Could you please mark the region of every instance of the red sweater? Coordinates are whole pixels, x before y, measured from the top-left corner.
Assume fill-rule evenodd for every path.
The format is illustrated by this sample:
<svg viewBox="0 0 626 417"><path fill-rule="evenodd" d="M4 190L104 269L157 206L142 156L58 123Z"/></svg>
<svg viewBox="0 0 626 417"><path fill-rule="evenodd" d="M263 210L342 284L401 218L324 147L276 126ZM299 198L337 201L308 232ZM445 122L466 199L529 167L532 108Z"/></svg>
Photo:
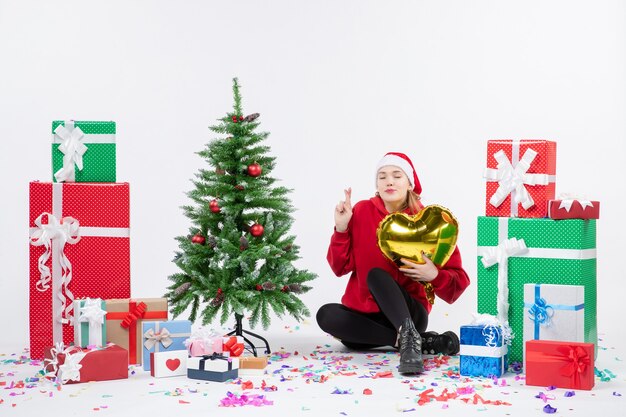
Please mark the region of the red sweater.
<svg viewBox="0 0 626 417"><path fill-rule="evenodd" d="M402 273L395 264L386 258L378 248L376 231L382 219L389 214L380 197L374 197L368 200L359 201L353 208L353 214L346 232L333 232L327 256L330 267L337 276L342 276L351 273L346 289L341 301L343 305L354 310L366 313L378 312L379 308L369 290L367 284L367 277L370 270L377 267L386 271L414 298L423 304L429 313L432 307L427 301L423 285L411 279ZM468 275L463 268L460 253L457 247L448 261L443 268L439 268L438 276L431 282L438 297L449 303L456 301L470 283Z"/></svg>

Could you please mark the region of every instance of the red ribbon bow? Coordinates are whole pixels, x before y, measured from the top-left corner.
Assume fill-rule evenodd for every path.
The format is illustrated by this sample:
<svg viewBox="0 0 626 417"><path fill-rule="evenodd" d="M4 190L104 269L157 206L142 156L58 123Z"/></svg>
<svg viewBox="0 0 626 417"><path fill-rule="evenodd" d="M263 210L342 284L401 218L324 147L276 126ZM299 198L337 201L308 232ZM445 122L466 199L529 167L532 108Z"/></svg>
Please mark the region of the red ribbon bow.
<svg viewBox="0 0 626 417"><path fill-rule="evenodd" d="M230 336L223 344L223 349L225 352L229 352L231 356L235 357L239 356L243 353L244 349L244 343L238 343L237 336Z"/></svg>
<svg viewBox="0 0 626 417"><path fill-rule="evenodd" d="M556 350L563 355L561 359L566 362L560 371L561 375L572 378L574 387L576 388L580 386L580 375L586 371L589 366L591 361L587 352L581 346L562 346Z"/></svg>
<svg viewBox="0 0 626 417"><path fill-rule="evenodd" d="M129 311L128 315L124 318L120 324L123 328L127 329L135 322L140 319L144 316L147 309L147 305L143 302L138 302L133 310Z"/></svg>

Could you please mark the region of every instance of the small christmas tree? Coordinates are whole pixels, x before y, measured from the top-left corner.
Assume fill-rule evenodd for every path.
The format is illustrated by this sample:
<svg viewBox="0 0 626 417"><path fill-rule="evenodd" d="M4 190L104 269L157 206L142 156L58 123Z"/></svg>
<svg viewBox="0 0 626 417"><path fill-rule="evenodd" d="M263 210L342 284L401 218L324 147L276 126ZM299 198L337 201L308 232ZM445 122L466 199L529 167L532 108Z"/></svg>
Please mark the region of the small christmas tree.
<svg viewBox="0 0 626 417"><path fill-rule="evenodd" d="M255 327L260 319L264 329L270 325L270 307L279 317L287 313L299 320L311 313L298 296L310 290L306 283L316 277L313 273L295 268L292 263L299 258L295 237L288 234L293 221L290 213L294 210L287 197L289 189L275 185L276 179L270 176L276 159L268 155L269 147L261 144L270 134L254 132L259 125L257 112L243 117L239 85L236 77L233 81L234 109L209 129L225 137L213 140L199 153L213 168L201 169L193 181L195 188L187 194L196 205L183 206L184 213L192 222L188 236L177 236L180 251L176 253L174 261L181 271L170 276L171 284L166 295L170 301L172 314L178 316L191 306L189 319L194 322L200 314L203 324L211 323L219 312L222 325L233 315L238 316L238 323L248 311L251 327Z"/></svg>

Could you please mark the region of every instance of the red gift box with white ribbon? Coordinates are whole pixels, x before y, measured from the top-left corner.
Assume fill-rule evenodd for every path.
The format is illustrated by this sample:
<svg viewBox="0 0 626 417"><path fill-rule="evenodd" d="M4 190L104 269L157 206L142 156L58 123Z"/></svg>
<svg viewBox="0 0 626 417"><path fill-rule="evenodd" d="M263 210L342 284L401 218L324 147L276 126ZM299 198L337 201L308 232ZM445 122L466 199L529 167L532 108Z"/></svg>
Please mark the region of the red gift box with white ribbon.
<svg viewBox="0 0 626 417"><path fill-rule="evenodd" d="M45 348L60 343L70 344L74 340L73 315L73 302L75 298L128 298L130 294L129 183L52 183L30 182L30 281L29 285L30 345L31 359L43 359Z"/></svg>
<svg viewBox="0 0 626 417"><path fill-rule="evenodd" d="M128 378L128 351L114 344L109 344L102 348L86 349L75 346L65 347L60 344L55 347L45 349L44 369L46 378L56 378L63 384L80 383L92 381L102 381Z"/></svg>
<svg viewBox="0 0 626 417"><path fill-rule="evenodd" d="M536 340L528 340L526 344L526 361L525 368L527 385L547 387L552 386L559 388L590 390L594 387L594 344L562 341Z"/></svg>
<svg viewBox="0 0 626 417"><path fill-rule="evenodd" d="M487 167L483 176L487 179L486 188L486 204L485 215L499 217L543 218L547 216L547 201L555 198L556 162L556 142L545 140L489 140L487 147Z"/></svg>
<svg viewBox="0 0 626 417"><path fill-rule="evenodd" d="M548 201L548 217L555 220L566 219L599 219L600 201L593 201L578 197L565 195L561 195L558 199Z"/></svg>

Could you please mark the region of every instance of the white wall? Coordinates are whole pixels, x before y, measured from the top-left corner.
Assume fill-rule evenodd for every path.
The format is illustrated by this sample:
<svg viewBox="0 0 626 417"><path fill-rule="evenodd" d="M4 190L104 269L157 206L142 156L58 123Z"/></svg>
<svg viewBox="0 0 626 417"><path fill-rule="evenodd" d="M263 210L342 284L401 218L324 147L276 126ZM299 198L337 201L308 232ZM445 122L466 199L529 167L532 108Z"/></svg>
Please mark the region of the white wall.
<svg viewBox="0 0 626 417"><path fill-rule="evenodd" d="M439 301L430 317L434 329L457 328L476 310L476 217L485 212L482 172L486 159L486 141L491 138L548 138L558 141L557 191L578 193L603 202L598 229L599 332L617 332L626 276L619 259L623 242L623 168L625 164L626 110L626 6L622 1L320 1L309 2L279 1L64 1L0 0L0 118L3 139L0 143L1 172L0 309L5 335L0 344L10 341L26 346L28 335L28 192L29 180L50 180L50 121L61 118L116 120L118 124L118 180L131 182L132 266L132 295L161 296L175 267L170 261L176 246L174 236L187 233L188 222L178 207L189 202L183 193L191 189L190 179L204 162L195 154L211 138L207 127L231 108L231 77L240 77L246 113L261 112L262 129L271 132L268 142L278 163L273 174L294 191L290 198L297 209L293 230L303 256L298 265L320 274L314 289L304 297L314 313L320 304L339 300L346 279L335 278L324 260L333 223L332 211L345 186L353 186L355 201L372 195L375 164L385 151L400 150L412 156L423 185L425 202L445 205L455 213L461 224L460 248L473 284L454 306Z"/></svg>

